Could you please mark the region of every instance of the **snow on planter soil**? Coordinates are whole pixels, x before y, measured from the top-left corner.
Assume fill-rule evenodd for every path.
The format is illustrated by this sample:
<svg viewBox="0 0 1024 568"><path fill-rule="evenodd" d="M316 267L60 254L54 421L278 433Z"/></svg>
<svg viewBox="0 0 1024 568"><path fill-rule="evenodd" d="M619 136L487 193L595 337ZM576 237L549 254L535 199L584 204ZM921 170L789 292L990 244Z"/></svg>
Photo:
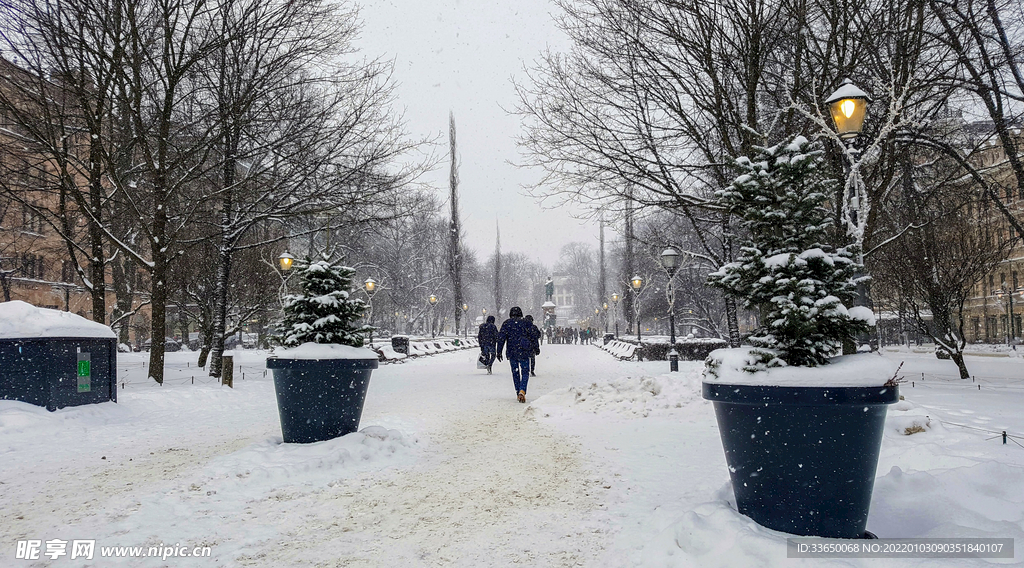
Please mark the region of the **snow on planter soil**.
<svg viewBox="0 0 1024 568"><path fill-rule="evenodd" d="M375 360L379 357L373 350L363 347L354 347L346 345L334 344L304 343L296 347L276 350L271 355L283 359L319 360L324 359L371 359Z"/></svg>
<svg viewBox="0 0 1024 568"><path fill-rule="evenodd" d="M750 373L744 368L752 368L757 361L750 348L714 350L708 357L710 364L704 378L704 382L726 384L766 386L838 387L866 387L881 386L895 375L897 365L878 353L866 353L832 358L829 364L816 367L801 367L781 366Z"/></svg>
<svg viewBox="0 0 1024 568"><path fill-rule="evenodd" d="M108 327L72 313L37 307L22 301L0 302L0 339L39 338L45 337L68 338L112 338L116 337L112 330Z"/></svg>

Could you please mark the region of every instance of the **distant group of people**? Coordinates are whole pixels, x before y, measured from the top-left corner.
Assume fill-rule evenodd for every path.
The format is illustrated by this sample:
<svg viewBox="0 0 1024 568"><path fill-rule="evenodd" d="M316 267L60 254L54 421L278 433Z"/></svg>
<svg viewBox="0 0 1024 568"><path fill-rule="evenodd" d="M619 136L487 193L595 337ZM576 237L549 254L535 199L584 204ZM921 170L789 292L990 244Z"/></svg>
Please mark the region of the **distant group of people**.
<svg viewBox="0 0 1024 568"><path fill-rule="evenodd" d="M591 327L586 328L558 327L547 328L547 340L549 344L592 344L598 332L595 328Z"/></svg>
<svg viewBox="0 0 1024 568"><path fill-rule="evenodd" d="M525 403L528 380L530 376L536 376L536 355L540 354L541 331L534 323L532 315L524 316L521 308L517 306L510 309L509 318L504 322L499 330L496 326L494 316L488 316L487 321L479 326L478 337L481 349L480 361L486 366L489 375L493 372L491 367L495 359L503 361L503 351L510 363L515 390L519 403Z"/></svg>

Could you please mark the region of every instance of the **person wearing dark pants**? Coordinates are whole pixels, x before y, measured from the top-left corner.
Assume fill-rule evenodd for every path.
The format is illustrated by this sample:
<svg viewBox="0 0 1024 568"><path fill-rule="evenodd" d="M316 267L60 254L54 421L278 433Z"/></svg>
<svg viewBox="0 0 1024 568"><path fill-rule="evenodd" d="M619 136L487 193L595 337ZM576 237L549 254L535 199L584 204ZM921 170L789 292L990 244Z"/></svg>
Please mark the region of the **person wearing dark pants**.
<svg viewBox="0 0 1024 568"><path fill-rule="evenodd" d="M496 345L498 337L498 330L494 323L496 318L492 315L487 317L487 321L479 326L478 339L481 350L481 360L485 365L489 375L492 371L491 367L496 355Z"/></svg>
<svg viewBox="0 0 1024 568"><path fill-rule="evenodd" d="M501 362L503 348L511 366L514 384L519 402L525 404L530 367L530 358L539 348L532 330L533 324L522 317L523 313L520 307L516 306L510 309L509 314L510 318L503 323L498 334L496 358Z"/></svg>
<svg viewBox="0 0 1024 568"><path fill-rule="evenodd" d="M540 355L540 349L539 347L542 334L539 328L535 325L534 320L532 315L526 315L525 319L530 323L532 336L535 343L535 351L530 356L529 376L536 376L536 355Z"/></svg>

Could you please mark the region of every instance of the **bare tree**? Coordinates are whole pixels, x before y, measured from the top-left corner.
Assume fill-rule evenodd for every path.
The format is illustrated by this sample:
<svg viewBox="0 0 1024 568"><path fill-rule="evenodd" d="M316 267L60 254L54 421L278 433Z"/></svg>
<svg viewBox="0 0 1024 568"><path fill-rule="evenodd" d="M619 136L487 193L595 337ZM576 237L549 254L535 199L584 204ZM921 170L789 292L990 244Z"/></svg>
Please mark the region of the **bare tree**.
<svg viewBox="0 0 1024 568"><path fill-rule="evenodd" d="M1005 258L1010 249L1010 242L1000 238L991 228L988 209L982 207L981 193L975 188L965 187L960 168L951 160L925 154L916 156L913 164L908 158L902 171L902 193L879 216L886 221L880 229L890 235L875 254L876 276L881 288L895 295L893 299L906 308L919 329L936 343L940 352L949 356L957 364L962 380L970 377L963 355L965 344L965 303L970 298L977 283Z"/></svg>
<svg viewBox="0 0 1024 568"><path fill-rule="evenodd" d="M462 306L464 302L464 296L462 276L463 260L462 234L458 198L458 170L455 121L453 113L450 113L449 137L450 155L449 189L450 217L448 241L448 273L451 284L453 295L455 326L458 330L462 314Z"/></svg>

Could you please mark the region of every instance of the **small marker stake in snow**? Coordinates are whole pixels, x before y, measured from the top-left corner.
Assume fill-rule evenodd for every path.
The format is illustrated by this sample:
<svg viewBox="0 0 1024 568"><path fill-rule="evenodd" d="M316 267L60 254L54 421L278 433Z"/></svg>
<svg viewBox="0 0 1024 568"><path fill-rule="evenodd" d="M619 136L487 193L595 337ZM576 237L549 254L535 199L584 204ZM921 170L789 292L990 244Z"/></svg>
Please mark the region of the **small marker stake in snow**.
<svg viewBox="0 0 1024 568"><path fill-rule="evenodd" d="M1004 445L1007 443L1007 433L1006 431L1002 431L1002 441Z"/></svg>

